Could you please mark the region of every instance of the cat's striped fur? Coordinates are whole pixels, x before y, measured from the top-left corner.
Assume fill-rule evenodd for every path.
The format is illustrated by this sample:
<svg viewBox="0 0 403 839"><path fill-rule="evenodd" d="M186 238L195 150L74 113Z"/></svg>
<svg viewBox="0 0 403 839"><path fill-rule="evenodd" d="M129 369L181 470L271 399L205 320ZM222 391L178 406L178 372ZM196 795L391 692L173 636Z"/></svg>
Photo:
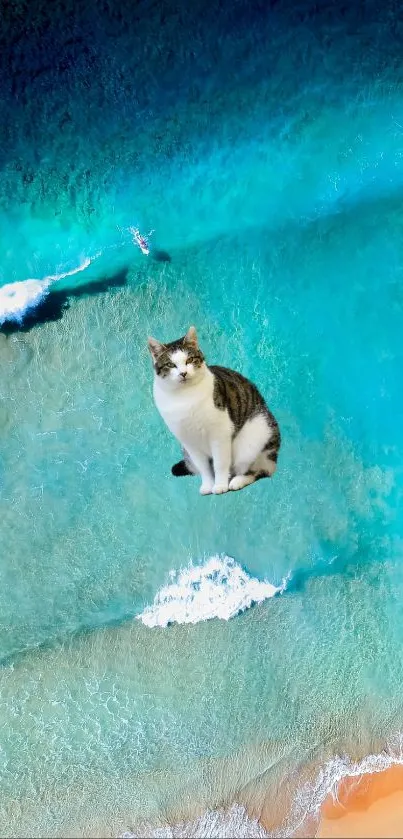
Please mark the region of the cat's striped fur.
<svg viewBox="0 0 403 839"><path fill-rule="evenodd" d="M202 478L201 494L219 493L242 488L264 477L271 477L275 472L281 440L279 426L256 386L239 373L220 366L207 366L198 344L195 330L192 326L183 338L164 345L154 339L148 339L154 366L154 396L157 407L169 428L183 445L184 459L171 468L175 476L200 474Z"/></svg>

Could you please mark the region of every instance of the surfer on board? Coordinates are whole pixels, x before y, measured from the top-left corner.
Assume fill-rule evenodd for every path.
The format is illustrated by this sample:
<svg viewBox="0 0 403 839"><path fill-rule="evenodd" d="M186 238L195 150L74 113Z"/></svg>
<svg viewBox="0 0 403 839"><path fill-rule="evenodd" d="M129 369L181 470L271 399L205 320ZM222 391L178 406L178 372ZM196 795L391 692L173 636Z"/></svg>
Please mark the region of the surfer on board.
<svg viewBox="0 0 403 839"><path fill-rule="evenodd" d="M143 236L140 232L138 228L130 227L129 230L133 238L133 243L138 245L138 246L144 255L150 255L150 249L148 240L153 232L151 230L147 236Z"/></svg>

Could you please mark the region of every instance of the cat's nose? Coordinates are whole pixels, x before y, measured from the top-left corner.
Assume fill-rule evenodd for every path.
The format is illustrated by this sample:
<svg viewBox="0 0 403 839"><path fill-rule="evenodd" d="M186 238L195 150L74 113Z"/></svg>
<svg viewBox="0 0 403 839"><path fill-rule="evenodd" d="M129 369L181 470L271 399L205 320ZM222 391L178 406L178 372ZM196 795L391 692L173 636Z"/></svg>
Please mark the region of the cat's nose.
<svg viewBox="0 0 403 839"><path fill-rule="evenodd" d="M187 375L187 371L184 371L180 373L180 376L184 379L186 379Z"/></svg>

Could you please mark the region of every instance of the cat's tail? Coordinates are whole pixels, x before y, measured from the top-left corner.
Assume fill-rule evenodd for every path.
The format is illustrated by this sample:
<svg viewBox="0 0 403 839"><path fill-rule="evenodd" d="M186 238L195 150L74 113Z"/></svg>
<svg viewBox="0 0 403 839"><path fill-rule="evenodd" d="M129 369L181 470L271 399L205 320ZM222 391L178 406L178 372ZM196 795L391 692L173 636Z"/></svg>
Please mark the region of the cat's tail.
<svg viewBox="0 0 403 839"><path fill-rule="evenodd" d="M189 476L193 476L195 473L189 469L188 465L186 464L185 460L182 460L177 463L173 465L171 470L172 474L176 477Z"/></svg>
<svg viewBox="0 0 403 839"><path fill-rule="evenodd" d="M191 476L197 474L197 470L194 465L186 449L184 447L182 450L183 455L183 459L174 465L171 470L172 474L177 477L187 476Z"/></svg>

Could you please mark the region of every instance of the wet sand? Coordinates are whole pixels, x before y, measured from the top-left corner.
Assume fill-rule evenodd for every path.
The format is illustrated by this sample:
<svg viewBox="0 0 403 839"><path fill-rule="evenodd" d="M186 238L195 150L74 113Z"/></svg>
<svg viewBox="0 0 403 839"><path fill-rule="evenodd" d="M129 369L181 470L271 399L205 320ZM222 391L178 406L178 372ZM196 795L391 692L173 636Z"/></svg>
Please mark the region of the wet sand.
<svg viewBox="0 0 403 839"><path fill-rule="evenodd" d="M403 836L403 765L397 765L378 773L344 779L340 784L337 802L330 795L323 804L318 834L319 837L333 837L355 839L361 837L368 839L391 839Z"/></svg>

